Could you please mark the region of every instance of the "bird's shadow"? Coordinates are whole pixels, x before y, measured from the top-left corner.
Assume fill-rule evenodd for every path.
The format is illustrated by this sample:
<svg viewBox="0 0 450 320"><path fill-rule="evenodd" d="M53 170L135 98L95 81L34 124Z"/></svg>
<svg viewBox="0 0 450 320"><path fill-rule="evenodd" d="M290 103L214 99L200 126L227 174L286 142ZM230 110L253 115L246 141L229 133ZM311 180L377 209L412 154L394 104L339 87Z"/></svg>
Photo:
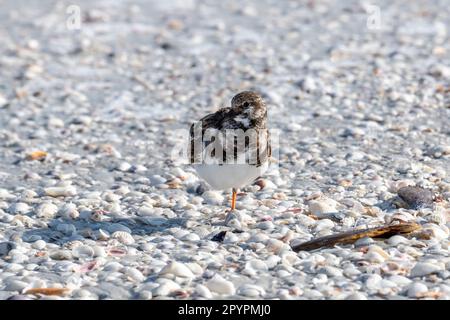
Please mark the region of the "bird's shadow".
<svg viewBox="0 0 450 320"><path fill-rule="evenodd" d="M396 201L398 201L399 197L395 196L389 199L385 200L384 200L375 204L374 206L379 208L384 212L391 213L397 210L398 210L398 208L395 204Z"/></svg>
<svg viewBox="0 0 450 320"><path fill-rule="evenodd" d="M167 218L165 222L158 225L150 225L142 222L142 217L134 217L114 219L110 221L95 221L83 219L75 219L75 220L59 217L51 220L47 223L47 227L42 227L24 231L21 238L25 242L32 242L41 239L48 243L56 244L61 246L69 242L76 240L98 240L96 234L100 228L110 234L116 231L130 231L131 235L147 236L156 232L160 232L173 227L184 227L187 219L177 218ZM66 223L65 228L57 228Z"/></svg>

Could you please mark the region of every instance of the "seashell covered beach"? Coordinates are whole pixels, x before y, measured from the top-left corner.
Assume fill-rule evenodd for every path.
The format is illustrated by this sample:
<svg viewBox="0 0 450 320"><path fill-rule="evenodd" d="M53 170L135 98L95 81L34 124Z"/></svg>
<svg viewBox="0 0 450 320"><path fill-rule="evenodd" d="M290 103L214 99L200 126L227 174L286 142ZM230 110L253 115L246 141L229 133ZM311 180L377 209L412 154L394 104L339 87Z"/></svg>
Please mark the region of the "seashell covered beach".
<svg viewBox="0 0 450 320"><path fill-rule="evenodd" d="M0 300L65 299L103 300L108 299L236 299L357 300L450 299L450 15L447 1L337 1L327 0L295 1L125 0L0 1ZM259 93L268 105L268 125L273 137L271 165L261 178L238 191L236 209L230 212L231 190L214 190L200 178L182 155L192 122L229 104L234 94L248 89Z"/></svg>

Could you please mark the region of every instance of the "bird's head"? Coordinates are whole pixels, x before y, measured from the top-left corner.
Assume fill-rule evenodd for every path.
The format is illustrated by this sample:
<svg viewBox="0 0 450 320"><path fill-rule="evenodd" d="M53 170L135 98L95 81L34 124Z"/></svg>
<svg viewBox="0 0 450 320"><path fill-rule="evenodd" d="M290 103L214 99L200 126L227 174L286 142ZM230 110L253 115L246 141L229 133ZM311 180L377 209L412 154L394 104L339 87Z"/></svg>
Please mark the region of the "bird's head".
<svg viewBox="0 0 450 320"><path fill-rule="evenodd" d="M246 114L250 117L255 118L259 118L266 117L267 113L266 105L264 101L260 95L252 91L244 91L237 94L233 97L231 101L231 108L240 113Z"/></svg>

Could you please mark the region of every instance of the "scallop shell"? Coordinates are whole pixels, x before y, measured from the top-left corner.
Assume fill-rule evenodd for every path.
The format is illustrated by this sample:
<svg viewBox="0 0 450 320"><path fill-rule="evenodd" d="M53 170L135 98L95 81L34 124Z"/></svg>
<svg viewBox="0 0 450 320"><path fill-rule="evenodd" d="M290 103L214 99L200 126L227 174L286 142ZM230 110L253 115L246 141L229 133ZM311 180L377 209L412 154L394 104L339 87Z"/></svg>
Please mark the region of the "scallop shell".
<svg viewBox="0 0 450 320"><path fill-rule="evenodd" d="M109 239L110 237L109 233L107 231L100 229L98 231L97 229L96 235L95 233L97 239L103 241L105 241Z"/></svg>
<svg viewBox="0 0 450 320"><path fill-rule="evenodd" d="M123 244L130 245L128 244L133 244L135 241L132 235L127 232L123 231L116 231L110 236L115 239L116 239Z"/></svg>
<svg viewBox="0 0 450 320"><path fill-rule="evenodd" d="M34 224L35 226L35 221L31 218L27 216L23 215L15 215L13 221L12 220L13 225L17 225L18 223L26 227L32 227Z"/></svg>
<svg viewBox="0 0 450 320"><path fill-rule="evenodd" d="M392 223L397 221L403 223L411 222L415 220L415 217L409 213L405 211L399 211L391 215L386 215L385 218L385 222L388 224Z"/></svg>

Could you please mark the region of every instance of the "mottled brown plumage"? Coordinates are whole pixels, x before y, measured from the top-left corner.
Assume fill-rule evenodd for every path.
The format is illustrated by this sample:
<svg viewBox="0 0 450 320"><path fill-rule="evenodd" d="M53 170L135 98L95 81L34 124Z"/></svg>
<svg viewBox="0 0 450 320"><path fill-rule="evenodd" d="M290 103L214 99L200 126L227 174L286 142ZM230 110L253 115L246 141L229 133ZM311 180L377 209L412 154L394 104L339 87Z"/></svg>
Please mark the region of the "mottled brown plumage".
<svg viewBox="0 0 450 320"><path fill-rule="evenodd" d="M435 198L435 196L432 191L420 187L412 186L406 186L399 189L398 192L399 197L412 209L416 210L425 207L431 207Z"/></svg>
<svg viewBox="0 0 450 320"><path fill-rule="evenodd" d="M246 138L245 144L245 151L255 155L257 161L256 165L259 166L267 161L271 157L270 135L267 126L267 108L265 103L259 95L250 91L244 91L234 96L231 102L231 107L223 108L214 113L207 115L191 126L190 131L190 163L203 163L201 151L213 141L206 141L202 142L208 129L215 129L225 134L226 130L241 130L245 133L252 129L257 135L256 143L252 144ZM223 156L223 163L233 163L239 152L243 152L244 150L238 150L235 140L234 154L227 154L224 149ZM197 150L193 149L196 142L203 147ZM201 126L201 134L196 134L196 127ZM211 156L216 156L213 152Z"/></svg>

